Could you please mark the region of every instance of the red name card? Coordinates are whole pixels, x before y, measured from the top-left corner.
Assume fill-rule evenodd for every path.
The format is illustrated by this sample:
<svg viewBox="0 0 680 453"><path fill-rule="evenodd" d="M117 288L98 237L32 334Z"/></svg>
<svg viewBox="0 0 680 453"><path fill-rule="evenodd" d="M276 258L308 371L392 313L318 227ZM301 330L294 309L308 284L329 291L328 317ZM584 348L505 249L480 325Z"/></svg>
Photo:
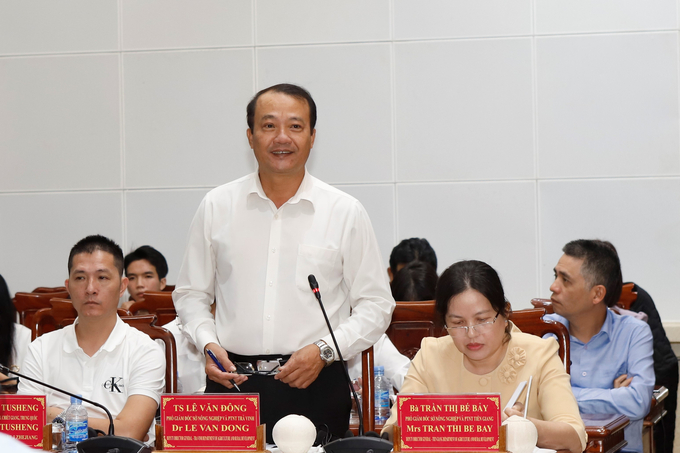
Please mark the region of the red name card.
<svg viewBox="0 0 680 453"><path fill-rule="evenodd" d="M46 418L46 396L10 395L0 394L0 431L5 433L33 448L43 449L43 428Z"/></svg>
<svg viewBox="0 0 680 453"><path fill-rule="evenodd" d="M259 423L259 394L225 394L179 395L173 394L161 396L161 422L164 432L164 449L169 450L175 449L223 450L256 450L257 430Z"/></svg>
<svg viewBox="0 0 680 453"><path fill-rule="evenodd" d="M500 394L468 395L448 395L424 394L422 395L397 395L398 421L401 430L401 450L432 451L499 451L500 405Z"/></svg>

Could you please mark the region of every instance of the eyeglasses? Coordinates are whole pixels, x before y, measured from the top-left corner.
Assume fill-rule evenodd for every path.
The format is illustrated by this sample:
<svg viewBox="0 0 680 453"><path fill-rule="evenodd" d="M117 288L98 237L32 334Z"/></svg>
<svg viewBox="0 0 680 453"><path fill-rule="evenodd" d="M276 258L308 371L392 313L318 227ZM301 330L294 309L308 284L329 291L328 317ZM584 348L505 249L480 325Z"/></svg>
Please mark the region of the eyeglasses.
<svg viewBox="0 0 680 453"><path fill-rule="evenodd" d="M500 313L501 312L497 312L496 316L490 321L485 322L470 326L445 327L449 334L454 337L459 337L464 335L468 335L470 329L477 334L483 334L489 331L491 327L496 321Z"/></svg>
<svg viewBox="0 0 680 453"><path fill-rule="evenodd" d="M257 369L249 362L234 362L236 369L236 373L248 376L253 375L268 376L280 373L280 368L288 361L281 358L270 361L257 361Z"/></svg>

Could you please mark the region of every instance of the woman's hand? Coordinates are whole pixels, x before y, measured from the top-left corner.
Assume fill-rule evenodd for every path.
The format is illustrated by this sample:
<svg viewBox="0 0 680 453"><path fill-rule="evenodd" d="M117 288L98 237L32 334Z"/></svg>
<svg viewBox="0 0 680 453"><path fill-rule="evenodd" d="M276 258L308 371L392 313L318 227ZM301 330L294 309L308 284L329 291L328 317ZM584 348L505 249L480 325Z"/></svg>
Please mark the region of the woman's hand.
<svg viewBox="0 0 680 453"><path fill-rule="evenodd" d="M524 416L524 404L520 402L516 402L512 407L505 410L502 414L502 422L504 421L511 416L516 415L522 417Z"/></svg>

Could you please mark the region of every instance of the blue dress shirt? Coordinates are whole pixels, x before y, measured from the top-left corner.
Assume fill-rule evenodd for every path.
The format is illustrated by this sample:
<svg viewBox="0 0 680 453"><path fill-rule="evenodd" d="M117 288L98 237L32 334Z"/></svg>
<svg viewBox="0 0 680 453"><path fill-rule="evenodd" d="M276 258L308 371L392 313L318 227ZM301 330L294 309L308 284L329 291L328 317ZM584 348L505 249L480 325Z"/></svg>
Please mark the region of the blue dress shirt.
<svg viewBox="0 0 680 453"><path fill-rule="evenodd" d="M581 413L592 414L624 414L632 421L625 429L625 437L629 444L622 450L642 453L642 430L643 420L649 411L655 380L653 364L653 340L650 328L646 323L630 316L621 316L607 309L607 315L601 330L585 344L573 336L570 336L571 366L570 370L572 390L577 400ZM634 378L628 387L613 388L613 381L624 373ZM569 330L569 321L555 313L543 318L562 322Z"/></svg>

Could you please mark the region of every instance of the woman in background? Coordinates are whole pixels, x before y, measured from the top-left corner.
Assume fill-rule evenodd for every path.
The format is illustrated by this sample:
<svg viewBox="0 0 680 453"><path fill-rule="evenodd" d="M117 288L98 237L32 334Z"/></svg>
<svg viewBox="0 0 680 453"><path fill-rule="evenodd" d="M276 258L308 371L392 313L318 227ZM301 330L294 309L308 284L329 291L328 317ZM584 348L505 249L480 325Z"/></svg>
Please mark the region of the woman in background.
<svg viewBox="0 0 680 453"><path fill-rule="evenodd" d="M538 447L581 453L585 448L587 437L570 384L570 379L558 355L558 344L554 341L523 333L509 321L510 305L505 298L501 282L495 270L485 263L478 261L462 261L451 266L440 276L436 291L436 313L444 319L449 335L441 338L427 337L423 339L421 349L415 357L402 387L401 394L418 393L440 393L451 394L474 393L500 393L503 408L520 382L533 377L527 417L538 429ZM393 426L397 420L396 405L383 431L391 435ZM522 415L516 405L502 413L503 420L511 415Z"/></svg>
<svg viewBox="0 0 680 453"><path fill-rule="evenodd" d="M31 330L20 324L16 323L16 311L10 296L9 290L3 277L0 274L0 364L4 365L13 370L19 372L31 340ZM0 383L3 393L16 393L17 380L0 373Z"/></svg>
<svg viewBox="0 0 680 453"><path fill-rule="evenodd" d="M15 310L5 281L0 274L0 363L5 364L13 362L12 358L14 346L15 328ZM29 453L35 451L24 444L3 433L0 433L0 451L4 452L23 453ZM0 381L8 378L0 373ZM28 330L28 340L30 344L30 330ZM24 349L27 350L28 344L26 344ZM2 412L0 409L0 416Z"/></svg>

